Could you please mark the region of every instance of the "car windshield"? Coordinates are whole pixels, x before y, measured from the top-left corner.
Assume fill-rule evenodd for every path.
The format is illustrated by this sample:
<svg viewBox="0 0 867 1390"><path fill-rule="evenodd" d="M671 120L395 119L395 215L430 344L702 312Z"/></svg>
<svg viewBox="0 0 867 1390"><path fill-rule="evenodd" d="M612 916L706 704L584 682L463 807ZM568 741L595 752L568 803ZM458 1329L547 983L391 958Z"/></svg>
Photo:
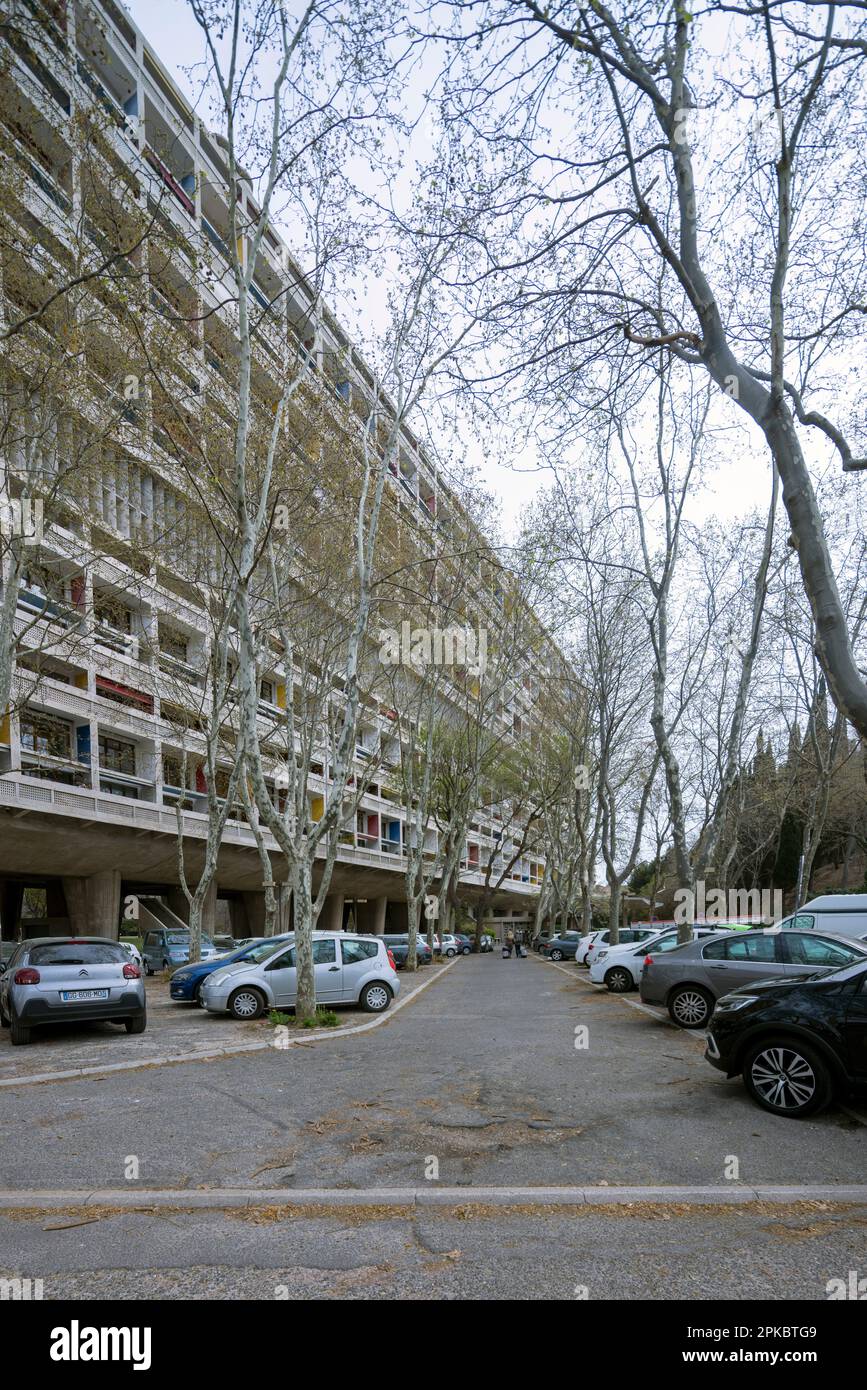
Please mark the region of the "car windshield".
<svg viewBox="0 0 867 1390"><path fill-rule="evenodd" d="M168 934L167 941L168 945L189 945L190 938L188 933L175 932ZM205 944L204 938L202 944Z"/></svg>
<svg viewBox="0 0 867 1390"><path fill-rule="evenodd" d="M277 950L286 945L285 941L276 942L264 942L247 951L243 956L244 961L253 964L259 963L274 954Z"/></svg>
<svg viewBox="0 0 867 1390"><path fill-rule="evenodd" d="M115 964L128 959L127 953L119 944L109 943L62 943L33 947L29 954L29 963L34 966Z"/></svg>

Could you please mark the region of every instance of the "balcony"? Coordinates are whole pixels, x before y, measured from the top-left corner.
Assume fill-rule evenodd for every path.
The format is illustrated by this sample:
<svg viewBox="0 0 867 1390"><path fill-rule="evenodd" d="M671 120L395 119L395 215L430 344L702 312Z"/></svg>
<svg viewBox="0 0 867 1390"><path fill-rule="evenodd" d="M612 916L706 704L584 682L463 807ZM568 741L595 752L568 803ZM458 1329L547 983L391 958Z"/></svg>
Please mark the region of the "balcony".
<svg viewBox="0 0 867 1390"><path fill-rule="evenodd" d="M135 636L117 629L103 622L95 621L93 628L94 639L97 644L129 659L138 660L138 640Z"/></svg>
<svg viewBox="0 0 867 1390"><path fill-rule="evenodd" d="M179 204L191 217L195 217L195 203L179 182L150 146L146 145L143 151L143 157L146 161L157 174Z"/></svg>

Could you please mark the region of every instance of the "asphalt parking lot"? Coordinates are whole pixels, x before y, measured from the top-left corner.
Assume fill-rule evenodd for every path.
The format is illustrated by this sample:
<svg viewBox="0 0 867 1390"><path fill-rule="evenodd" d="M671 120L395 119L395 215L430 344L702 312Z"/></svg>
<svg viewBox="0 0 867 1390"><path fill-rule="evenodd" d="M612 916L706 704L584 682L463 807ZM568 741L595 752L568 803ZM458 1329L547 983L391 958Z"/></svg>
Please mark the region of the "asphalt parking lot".
<svg viewBox="0 0 867 1390"><path fill-rule="evenodd" d="M140 1068L3 1088L5 1209L0 1210L0 1274L44 1278L44 1298L373 1299L827 1299L830 1282L867 1269L867 1204L843 1193L864 1171L865 1126L856 1113L838 1107L811 1121L792 1122L766 1114L703 1060L701 1038L680 1031L627 998L595 989L576 967L490 956L461 959L374 1031L305 1039L299 1046ZM744 1204L729 1204L710 1195L684 1202L603 1194L621 1184L726 1188ZM765 1184L831 1186L830 1197L755 1201L742 1189ZM142 1039L98 1032L77 1044L94 1056L115 1059ZM480 1200L482 1185L538 1189L539 1198L506 1209ZM548 1188L593 1185L595 1205L554 1207ZM165 1028L211 1031L201 1013L167 1007ZM422 1207L412 1192L459 1188L440 1208ZM388 1185L409 1195L404 1205L381 1205L371 1192ZM62 1059L66 1043L13 1050L34 1057ZM331 1206L303 1206L301 1189L331 1190ZM227 1189L241 1189L247 1207L228 1210ZM110 1189L98 1208L86 1201L96 1187Z"/></svg>
<svg viewBox="0 0 867 1390"><path fill-rule="evenodd" d="M143 1069L5 1089L5 1187L88 1188L123 1185L127 1156L137 1156L140 1185L183 1189L230 1185L274 1188L415 1186L430 1181L459 1186L611 1184L842 1184L862 1181L867 1133L858 1111L838 1108L801 1123L765 1114L749 1100L738 1081L728 1081L703 1060L701 1039L590 985L576 967L487 956L460 959L414 1001L370 1033L312 1038L282 1053L273 1049L165 1067L144 1064ZM119 1035L87 1044L107 1064L140 1040ZM38 1042L23 1051L44 1066L46 1047ZM198 1015L185 1024L209 1032L210 1020Z"/></svg>

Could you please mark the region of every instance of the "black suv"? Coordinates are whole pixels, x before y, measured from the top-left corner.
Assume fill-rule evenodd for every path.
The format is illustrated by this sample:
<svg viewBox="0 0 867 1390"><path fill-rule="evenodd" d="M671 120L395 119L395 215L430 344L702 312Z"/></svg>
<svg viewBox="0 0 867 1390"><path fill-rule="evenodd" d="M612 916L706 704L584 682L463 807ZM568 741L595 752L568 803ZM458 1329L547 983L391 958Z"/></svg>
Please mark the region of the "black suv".
<svg viewBox="0 0 867 1390"><path fill-rule="evenodd" d="M820 1112L836 1094L867 1088L867 963L860 962L821 971L807 978L768 980L744 986L718 999L710 1022L705 1056L710 1063L728 1076L741 1075L748 1092L759 1105L777 1115L799 1118Z"/></svg>

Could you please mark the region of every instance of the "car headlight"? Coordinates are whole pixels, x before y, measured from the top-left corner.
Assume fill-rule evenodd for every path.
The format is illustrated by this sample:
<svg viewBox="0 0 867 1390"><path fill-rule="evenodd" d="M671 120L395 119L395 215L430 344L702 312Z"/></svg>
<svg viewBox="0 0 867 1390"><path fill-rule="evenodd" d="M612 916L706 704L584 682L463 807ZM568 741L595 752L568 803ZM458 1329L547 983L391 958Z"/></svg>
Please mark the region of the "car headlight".
<svg viewBox="0 0 867 1390"><path fill-rule="evenodd" d="M753 1002L757 1002L758 996L750 996L730 995L722 998L717 1001L714 1012L716 1013L729 1012L738 1010Z"/></svg>
<svg viewBox="0 0 867 1390"><path fill-rule="evenodd" d="M185 983L189 981L191 977L190 972L179 971L174 974L172 978L175 982L181 983Z"/></svg>

